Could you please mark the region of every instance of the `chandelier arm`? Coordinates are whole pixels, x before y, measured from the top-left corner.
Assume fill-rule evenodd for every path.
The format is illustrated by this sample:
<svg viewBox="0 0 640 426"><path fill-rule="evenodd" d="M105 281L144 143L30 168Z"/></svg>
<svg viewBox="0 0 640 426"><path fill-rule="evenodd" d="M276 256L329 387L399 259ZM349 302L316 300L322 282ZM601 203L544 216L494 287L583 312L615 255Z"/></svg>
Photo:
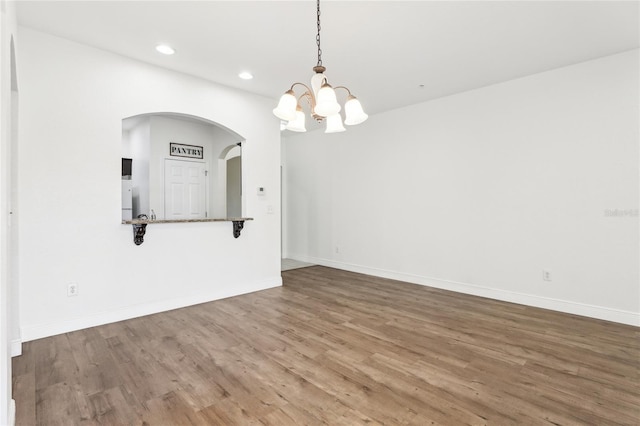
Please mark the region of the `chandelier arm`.
<svg viewBox="0 0 640 426"><path fill-rule="evenodd" d="M308 101L312 111L314 110L316 103L315 96L314 98L313 91L306 84L299 82L297 82L292 85L290 90L292 90L293 92L294 87L299 85L304 87L305 91L298 99L299 101L302 97L306 97Z"/></svg>
<svg viewBox="0 0 640 426"><path fill-rule="evenodd" d="M304 98L307 102L312 111L314 107L314 100L310 93L307 91L301 95L300 96L298 99L298 103Z"/></svg>
<svg viewBox="0 0 640 426"><path fill-rule="evenodd" d="M292 92L294 88L295 87L299 85L302 86L306 89L306 91L311 93L311 89L305 84L300 82L296 82L294 83L293 83L290 89Z"/></svg>
<svg viewBox="0 0 640 426"><path fill-rule="evenodd" d="M343 89L347 91L349 96L350 94L352 97L352 94L348 88L344 86L338 86L333 88L335 89L333 90L342 89Z"/></svg>

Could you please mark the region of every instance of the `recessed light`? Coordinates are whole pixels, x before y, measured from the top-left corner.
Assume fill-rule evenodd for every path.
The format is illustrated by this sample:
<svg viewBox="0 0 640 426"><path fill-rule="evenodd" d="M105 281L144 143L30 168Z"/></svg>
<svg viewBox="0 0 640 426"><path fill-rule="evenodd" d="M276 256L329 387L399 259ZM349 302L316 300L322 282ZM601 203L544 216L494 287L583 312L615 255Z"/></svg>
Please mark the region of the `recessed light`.
<svg viewBox="0 0 640 426"><path fill-rule="evenodd" d="M238 74L238 77L245 80L249 80L253 79L253 75L249 72L245 71Z"/></svg>
<svg viewBox="0 0 640 426"><path fill-rule="evenodd" d="M167 55L171 55L175 53L175 50L171 47L167 45L161 44L156 46L156 50L161 53Z"/></svg>

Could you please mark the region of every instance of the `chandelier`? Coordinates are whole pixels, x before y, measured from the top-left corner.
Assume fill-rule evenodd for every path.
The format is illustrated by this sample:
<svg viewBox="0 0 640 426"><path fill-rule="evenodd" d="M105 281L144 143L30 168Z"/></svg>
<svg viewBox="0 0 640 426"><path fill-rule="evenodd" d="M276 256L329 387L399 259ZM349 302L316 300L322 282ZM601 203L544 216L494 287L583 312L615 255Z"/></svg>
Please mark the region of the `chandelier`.
<svg viewBox="0 0 640 426"><path fill-rule="evenodd" d="M334 89L328 82L324 73L326 69L322 64L320 40L320 0L317 0L317 34L316 39L318 60L316 66L312 68L315 73L311 79L311 87L299 82L294 83L291 87L280 99L278 105L273 111L274 115L287 123L285 129L297 132L305 132L305 114L300 103L302 99L306 100L311 112L312 117L318 122L326 121L326 128L325 133L332 133L345 131L340 113L342 106L337 102L336 90L341 89L347 91L347 98L344 106L345 116L344 124L351 125L356 125L365 121L368 117L357 98L351 94L350 90L343 86L339 86ZM293 89L299 86L304 87L304 92L298 98Z"/></svg>

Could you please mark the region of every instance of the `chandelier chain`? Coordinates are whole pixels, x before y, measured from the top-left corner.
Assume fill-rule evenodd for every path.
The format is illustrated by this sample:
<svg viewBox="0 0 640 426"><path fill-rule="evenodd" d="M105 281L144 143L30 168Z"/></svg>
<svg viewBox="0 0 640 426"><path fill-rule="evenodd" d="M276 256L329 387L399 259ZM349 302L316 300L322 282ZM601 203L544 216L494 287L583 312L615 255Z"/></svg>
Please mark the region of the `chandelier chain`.
<svg viewBox="0 0 640 426"><path fill-rule="evenodd" d="M317 66L322 66L322 57L321 59L322 52L320 44L320 32L321 28L320 19L321 12L320 11L320 0L317 0L317 31L316 42L318 50L318 57Z"/></svg>

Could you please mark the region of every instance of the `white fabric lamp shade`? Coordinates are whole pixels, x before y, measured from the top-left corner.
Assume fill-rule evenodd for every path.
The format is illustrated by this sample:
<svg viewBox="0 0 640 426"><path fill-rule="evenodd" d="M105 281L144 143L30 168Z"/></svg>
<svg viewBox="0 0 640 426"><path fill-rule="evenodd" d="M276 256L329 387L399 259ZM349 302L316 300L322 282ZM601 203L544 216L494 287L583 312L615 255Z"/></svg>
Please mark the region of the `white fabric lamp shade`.
<svg viewBox="0 0 640 426"><path fill-rule="evenodd" d="M292 90L288 90L280 99L278 105L273 111L274 115L282 120L291 121L296 119L296 111L297 101L294 93Z"/></svg>
<svg viewBox="0 0 640 426"><path fill-rule="evenodd" d="M326 120L327 120L325 133L333 133L342 132L346 130L342 123L342 119L340 114L336 113L327 117Z"/></svg>
<svg viewBox="0 0 640 426"><path fill-rule="evenodd" d="M345 105L345 124L350 125L356 125L361 123L367 120L368 116L363 110L361 104L358 99L351 95L350 94Z"/></svg>
<svg viewBox="0 0 640 426"><path fill-rule="evenodd" d="M328 117L335 114L339 113L342 107L338 104L335 92L330 85L325 83L322 87L318 93L317 97L316 104L314 111L317 115L324 117Z"/></svg>
<svg viewBox="0 0 640 426"><path fill-rule="evenodd" d="M296 132L306 132L305 121L306 120L305 115L301 107L298 105L296 109L296 115L294 120L289 121L285 129Z"/></svg>

